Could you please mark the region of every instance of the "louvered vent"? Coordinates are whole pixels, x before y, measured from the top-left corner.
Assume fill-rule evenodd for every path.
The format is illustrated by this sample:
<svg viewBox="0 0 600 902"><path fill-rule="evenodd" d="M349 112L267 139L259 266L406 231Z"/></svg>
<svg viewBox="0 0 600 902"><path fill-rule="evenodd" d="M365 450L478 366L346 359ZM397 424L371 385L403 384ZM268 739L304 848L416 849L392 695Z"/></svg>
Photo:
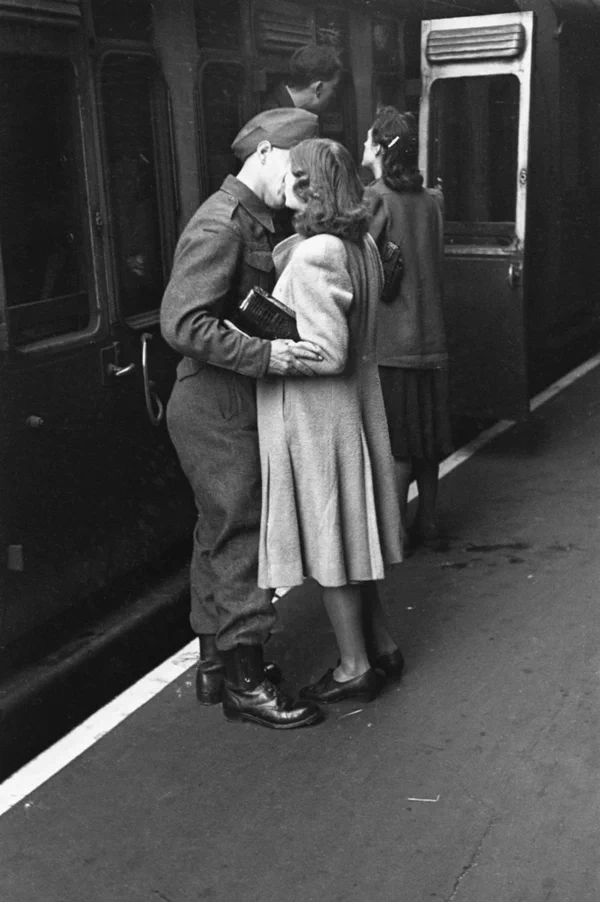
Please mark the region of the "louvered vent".
<svg viewBox="0 0 600 902"><path fill-rule="evenodd" d="M80 0L0 0L0 16L4 15L13 18L17 18L58 21L68 24L77 24L81 19Z"/></svg>
<svg viewBox="0 0 600 902"><path fill-rule="evenodd" d="M426 55L429 63L436 63L466 60L498 59L515 58L523 53L525 46L525 30L522 24L512 24L489 26L484 28L443 30L431 32L427 42Z"/></svg>
<svg viewBox="0 0 600 902"><path fill-rule="evenodd" d="M272 8L257 11L255 19L255 30L257 49L269 53L290 53L314 40L314 33L312 16L300 13L278 12L274 5Z"/></svg>

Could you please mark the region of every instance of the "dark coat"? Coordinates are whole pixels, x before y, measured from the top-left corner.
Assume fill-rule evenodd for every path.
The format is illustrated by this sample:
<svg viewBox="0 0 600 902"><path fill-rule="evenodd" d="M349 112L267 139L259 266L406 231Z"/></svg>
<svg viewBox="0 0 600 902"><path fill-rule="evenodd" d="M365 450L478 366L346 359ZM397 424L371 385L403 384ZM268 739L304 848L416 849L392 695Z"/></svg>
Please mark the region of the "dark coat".
<svg viewBox="0 0 600 902"><path fill-rule="evenodd" d="M280 82L276 86L266 97L261 105L262 111L279 108L294 108L295 105L290 93L284 82Z"/></svg>
<svg viewBox="0 0 600 902"><path fill-rule="evenodd" d="M442 194L436 190L425 190L417 192L399 192L391 189L380 179L368 186L366 193L373 216L369 231L379 246L381 241L390 241L400 247L404 262L404 271L397 296L389 303L380 303L378 337L378 363L384 366L411 368L438 368L447 364L446 344L442 310L442 285L443 239Z"/></svg>

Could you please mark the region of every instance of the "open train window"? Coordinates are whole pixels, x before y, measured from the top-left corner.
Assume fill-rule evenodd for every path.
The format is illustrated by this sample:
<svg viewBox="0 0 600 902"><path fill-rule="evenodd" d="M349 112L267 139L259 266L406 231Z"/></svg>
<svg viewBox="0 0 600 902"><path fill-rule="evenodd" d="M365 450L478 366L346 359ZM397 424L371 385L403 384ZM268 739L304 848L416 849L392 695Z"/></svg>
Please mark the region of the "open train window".
<svg viewBox="0 0 600 902"><path fill-rule="evenodd" d="M431 144L429 184L442 180L445 201L446 243L502 246L511 244L515 233L520 83L514 74L438 79L433 83L431 91Z"/></svg>
<svg viewBox="0 0 600 902"><path fill-rule="evenodd" d="M21 346L85 330L92 324L87 274L91 269L87 227L80 124L75 70L67 59L2 55L0 61L0 240L2 251L5 297L12 343Z"/></svg>
<svg viewBox="0 0 600 902"><path fill-rule="evenodd" d="M121 315L127 319L158 310L166 282L167 270L173 243L175 196L172 176L173 166L170 142L170 127L168 99L156 60L147 56L110 52L102 60L100 84L110 207L111 230L117 295Z"/></svg>
<svg viewBox="0 0 600 902"><path fill-rule="evenodd" d="M247 80L244 67L229 61L210 61L200 68L198 94L200 105L201 137L203 145L201 158L204 162L204 192L206 196L218 190L224 178L229 174L235 174L238 168L236 159L231 150L231 144L244 122L244 93Z"/></svg>

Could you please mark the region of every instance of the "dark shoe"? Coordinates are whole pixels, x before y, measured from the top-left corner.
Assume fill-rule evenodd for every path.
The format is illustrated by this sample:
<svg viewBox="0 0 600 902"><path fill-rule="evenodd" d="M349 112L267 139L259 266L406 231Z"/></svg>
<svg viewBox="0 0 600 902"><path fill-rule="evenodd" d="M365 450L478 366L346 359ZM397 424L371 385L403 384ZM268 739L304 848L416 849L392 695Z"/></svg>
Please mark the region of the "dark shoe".
<svg viewBox="0 0 600 902"><path fill-rule="evenodd" d="M394 680L400 680L402 675L405 663L401 650L397 649L389 654L384 654L373 658L369 655L369 659L374 670L381 671L387 679Z"/></svg>
<svg viewBox="0 0 600 902"><path fill-rule="evenodd" d="M214 634L203 634L199 636L200 650L200 657L196 673L196 697L201 704L208 705L219 704L222 700L225 675L225 665L221 654L216 645ZM264 662L263 671L263 679L267 679L276 686L281 682L282 676L280 668L272 662Z"/></svg>
<svg viewBox="0 0 600 902"><path fill-rule="evenodd" d="M317 724L323 720L323 714L317 706L311 703L296 702L269 682L265 681L250 690L240 689L226 681L223 691L223 712L228 721L244 721L279 730L298 728Z"/></svg>
<svg viewBox="0 0 600 902"><path fill-rule="evenodd" d="M372 667L361 675L345 682L339 682L333 677L334 670L329 668L320 680L301 689L299 694L300 698L310 700L318 703L331 704L347 699L355 699L370 702L379 694L383 682L381 678Z"/></svg>
<svg viewBox="0 0 600 902"><path fill-rule="evenodd" d="M262 645L238 646L222 655L226 668L226 677L223 692L223 710L226 718L231 721L245 721L276 729L289 729L316 724L323 719L322 713L316 705L296 702L279 690L270 682L264 679L264 666Z"/></svg>
<svg viewBox="0 0 600 902"><path fill-rule="evenodd" d="M408 531L408 548L415 552L420 546L432 550L439 550L442 543L438 528L433 524L426 527L419 527L416 523Z"/></svg>

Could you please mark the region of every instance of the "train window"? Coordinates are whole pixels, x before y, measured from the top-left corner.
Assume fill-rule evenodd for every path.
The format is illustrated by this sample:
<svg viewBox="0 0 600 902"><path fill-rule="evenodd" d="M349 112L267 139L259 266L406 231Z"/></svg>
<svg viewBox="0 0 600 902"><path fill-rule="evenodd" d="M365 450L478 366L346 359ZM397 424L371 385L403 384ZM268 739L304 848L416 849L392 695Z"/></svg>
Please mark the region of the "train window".
<svg viewBox="0 0 600 902"><path fill-rule="evenodd" d="M397 69L401 66L400 47L398 39L398 25L395 21L383 20L373 20L372 43L373 64L376 69L381 70Z"/></svg>
<svg viewBox="0 0 600 902"><path fill-rule="evenodd" d="M240 44L240 0L195 0L196 31L198 44L201 47L230 50L238 48Z"/></svg>
<svg viewBox="0 0 600 902"><path fill-rule="evenodd" d="M399 74L374 73L375 102L375 107L386 106L390 105L399 108L403 106L401 95L402 80Z"/></svg>
<svg viewBox="0 0 600 902"><path fill-rule="evenodd" d="M127 318L158 309L165 284L166 271L165 260L170 252L170 236L164 234L172 215L174 201L171 178L172 166L169 143L170 126L168 114L168 101L157 64L149 57L111 53L104 58L101 69L101 93L110 207L117 287L120 313Z"/></svg>
<svg viewBox="0 0 600 902"><path fill-rule="evenodd" d="M431 93L431 158L430 183L435 184L440 177L443 183L448 236L456 233L459 243L494 244L508 243L514 233L516 201L520 80L512 74L474 77L440 79L434 82Z"/></svg>
<svg viewBox="0 0 600 902"><path fill-rule="evenodd" d="M207 193L211 194L219 188L226 175L236 171L236 160L231 150L231 144L244 122L243 105L244 88L246 80L243 67L229 62L211 62L202 67L200 89L202 132L205 148L202 156L205 161L206 185Z"/></svg>
<svg viewBox="0 0 600 902"><path fill-rule="evenodd" d="M75 71L68 59L0 56L0 237L10 332L14 344L19 346L86 329L90 323L90 305L86 273L89 268L89 238L85 225L86 210L81 201L85 194Z"/></svg>
<svg viewBox="0 0 600 902"><path fill-rule="evenodd" d="M338 10L317 8L315 17L316 39L318 44L330 45L342 55L348 43L348 18L347 13Z"/></svg>
<svg viewBox="0 0 600 902"><path fill-rule="evenodd" d="M107 39L126 39L147 42L152 40L153 27L152 18L152 5L151 0L91 0L92 12L95 33L99 37Z"/></svg>

